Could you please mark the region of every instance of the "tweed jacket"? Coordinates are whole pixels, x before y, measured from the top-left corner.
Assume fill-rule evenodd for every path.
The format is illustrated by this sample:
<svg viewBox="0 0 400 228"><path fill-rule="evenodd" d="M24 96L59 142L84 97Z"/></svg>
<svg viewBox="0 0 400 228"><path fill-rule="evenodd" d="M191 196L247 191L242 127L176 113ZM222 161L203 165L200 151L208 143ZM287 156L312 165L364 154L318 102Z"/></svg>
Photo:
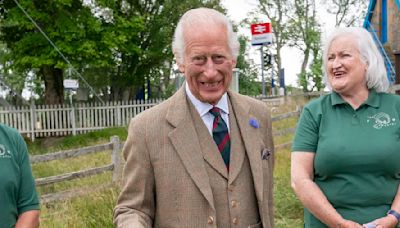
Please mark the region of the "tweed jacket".
<svg viewBox="0 0 400 228"><path fill-rule="evenodd" d="M141 113L132 119L128 131L128 137L123 149L123 154L126 161L123 173L122 189L116 206L114 210L114 224L118 227L217 227L210 222L210 217L216 215L213 196L208 175L206 171L200 145L203 141L197 137L196 130L189 109L189 103L183 86L172 97L160 104ZM236 119L249 161L262 225L265 228L273 228L273 166L274 160L271 121L267 106L261 101L228 91L229 100Z"/></svg>

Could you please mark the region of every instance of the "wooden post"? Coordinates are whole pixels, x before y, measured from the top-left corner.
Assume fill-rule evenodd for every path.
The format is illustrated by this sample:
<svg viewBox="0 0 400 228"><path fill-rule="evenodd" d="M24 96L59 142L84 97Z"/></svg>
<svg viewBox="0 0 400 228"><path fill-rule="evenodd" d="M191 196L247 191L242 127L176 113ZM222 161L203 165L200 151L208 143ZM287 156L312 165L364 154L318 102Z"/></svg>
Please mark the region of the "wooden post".
<svg viewBox="0 0 400 228"><path fill-rule="evenodd" d="M113 172L112 180L113 182L117 182L119 180L120 172L121 167L119 154L120 148L120 141L118 136L112 136L110 139L111 142L113 146L112 147L112 164L114 165Z"/></svg>
<svg viewBox="0 0 400 228"><path fill-rule="evenodd" d="M31 131L30 135L32 143L33 142L35 141L35 134L36 120L37 122L36 117L36 111L34 101L34 100L31 96L30 100L31 98L30 110L31 122L30 126L31 130L30 133Z"/></svg>
<svg viewBox="0 0 400 228"><path fill-rule="evenodd" d="M122 108L122 103L121 101L117 101L115 104L116 111L117 121L116 126L120 127L121 126L122 126L121 116Z"/></svg>

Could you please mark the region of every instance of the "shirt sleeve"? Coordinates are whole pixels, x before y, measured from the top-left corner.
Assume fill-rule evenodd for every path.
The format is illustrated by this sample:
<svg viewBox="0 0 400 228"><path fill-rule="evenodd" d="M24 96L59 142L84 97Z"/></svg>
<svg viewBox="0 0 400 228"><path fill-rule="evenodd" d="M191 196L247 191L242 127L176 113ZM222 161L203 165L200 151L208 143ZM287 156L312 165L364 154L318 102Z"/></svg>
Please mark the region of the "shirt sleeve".
<svg viewBox="0 0 400 228"><path fill-rule="evenodd" d="M299 121L297 125L294 139L292 147L292 151L297 151L316 152L318 144L319 132L319 120L313 115L311 110L306 106L303 111L300 117Z"/></svg>
<svg viewBox="0 0 400 228"><path fill-rule="evenodd" d="M32 210L39 210L40 208L39 201L37 193L35 186L35 181L32 172L27 147L22 137L18 134L16 137L16 147L18 151L19 157L20 175L18 197L17 204L18 214L21 214L27 211Z"/></svg>

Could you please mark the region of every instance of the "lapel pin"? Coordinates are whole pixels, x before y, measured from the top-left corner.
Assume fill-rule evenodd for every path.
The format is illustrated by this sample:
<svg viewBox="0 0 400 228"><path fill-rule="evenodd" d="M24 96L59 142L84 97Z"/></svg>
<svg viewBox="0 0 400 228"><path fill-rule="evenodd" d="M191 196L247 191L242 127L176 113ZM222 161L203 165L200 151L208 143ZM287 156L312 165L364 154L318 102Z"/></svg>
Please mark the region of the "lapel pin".
<svg viewBox="0 0 400 228"><path fill-rule="evenodd" d="M259 125L256 119L252 118L250 118L249 123L252 127L257 129L258 127L259 129Z"/></svg>

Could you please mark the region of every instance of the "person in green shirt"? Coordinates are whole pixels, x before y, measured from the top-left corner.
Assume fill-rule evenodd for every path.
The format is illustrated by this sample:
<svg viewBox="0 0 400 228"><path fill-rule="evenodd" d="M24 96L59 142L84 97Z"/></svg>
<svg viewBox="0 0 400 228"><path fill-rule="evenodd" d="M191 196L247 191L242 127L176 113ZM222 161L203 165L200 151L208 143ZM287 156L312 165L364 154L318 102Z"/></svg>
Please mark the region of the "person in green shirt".
<svg viewBox="0 0 400 228"><path fill-rule="evenodd" d="M11 128L0 123L0 227L9 228L13 227L18 228L30 228L39 227L39 202L35 186L35 182L32 173L27 148L23 139L16 129Z"/></svg>
<svg viewBox="0 0 400 228"><path fill-rule="evenodd" d="M387 93L389 85L383 60L369 32L362 28L338 28L328 37L323 54L323 65L327 86L333 92L312 101L305 106L298 123L292 148L291 167L291 183L295 193L305 208L304 215L304 226L308 228L337 227L345 228L350 227L362 227L393 228L399 223L400 215L400 96Z"/></svg>

